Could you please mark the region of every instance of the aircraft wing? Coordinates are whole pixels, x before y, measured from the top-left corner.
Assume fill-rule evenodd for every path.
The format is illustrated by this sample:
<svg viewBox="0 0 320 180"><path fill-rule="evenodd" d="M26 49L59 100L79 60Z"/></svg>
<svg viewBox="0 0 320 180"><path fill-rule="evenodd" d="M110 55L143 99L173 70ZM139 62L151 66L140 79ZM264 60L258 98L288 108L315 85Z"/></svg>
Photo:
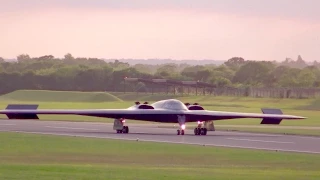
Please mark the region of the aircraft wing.
<svg viewBox="0 0 320 180"><path fill-rule="evenodd" d="M262 109L263 113L264 114L258 113L251 113L231 112L220 111L196 110L186 112L186 115L187 113L194 122L196 119L204 121L211 120L224 120L228 119L249 118L260 118L262 119L261 124L280 124L281 120L284 119L305 119L305 117L290 115L283 115L280 109Z"/></svg>
<svg viewBox="0 0 320 180"><path fill-rule="evenodd" d="M43 109L37 110L38 105L10 105L4 110L0 110L0 114L5 114L10 119L39 119L37 115L77 115L98 117L111 118L123 118L127 119L140 120L160 122L169 122L176 118L177 115L187 115L187 122L191 122L213 120L237 119L238 118L262 118L261 124L279 124L284 119L304 119L305 117L289 115L283 115L280 109L262 109L263 114L257 113L225 112L221 111L195 110L183 111L176 110L158 109L65 109L67 110L59 109Z"/></svg>
<svg viewBox="0 0 320 180"><path fill-rule="evenodd" d="M160 109L154 109L150 110L146 109L133 109L135 110L127 109L69 109L63 110L59 109L38 109L40 110L34 109L7 109L5 110L0 110L0 114L5 114L10 119L39 119L37 115L74 115L91 116L95 117L114 118L121 118L137 120L146 120L150 121L165 120L169 116L173 116L180 113L176 111Z"/></svg>

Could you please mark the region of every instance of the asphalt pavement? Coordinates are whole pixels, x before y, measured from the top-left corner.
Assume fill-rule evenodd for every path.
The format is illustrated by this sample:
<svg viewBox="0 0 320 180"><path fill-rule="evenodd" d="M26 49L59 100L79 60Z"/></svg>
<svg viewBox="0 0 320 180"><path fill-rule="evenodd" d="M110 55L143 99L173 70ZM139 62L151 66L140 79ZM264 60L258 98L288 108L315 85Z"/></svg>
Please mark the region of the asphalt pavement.
<svg viewBox="0 0 320 180"><path fill-rule="evenodd" d="M316 137L273 134L250 133L238 132L214 131L209 131L206 136L196 136L193 134L193 130L186 130L185 135L176 135L176 129L170 128L158 128L157 125L151 124L132 124L128 123L130 130L129 134L117 134L113 129L113 124L107 123L76 122L54 121L25 120L0 120L0 131L5 131L29 133L44 134L68 136L88 137L95 138L104 138L124 140L134 140L167 143L173 143L188 144L212 146L219 146L237 148L259 149L264 150L309 153L320 153L320 137Z"/></svg>

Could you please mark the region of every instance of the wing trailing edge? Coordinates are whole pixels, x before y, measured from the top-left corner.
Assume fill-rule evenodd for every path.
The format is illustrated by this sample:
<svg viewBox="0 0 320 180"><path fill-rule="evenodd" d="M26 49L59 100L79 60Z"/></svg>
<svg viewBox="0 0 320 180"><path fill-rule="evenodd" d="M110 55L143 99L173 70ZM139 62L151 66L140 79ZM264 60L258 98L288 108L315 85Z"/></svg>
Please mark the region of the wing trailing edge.
<svg viewBox="0 0 320 180"><path fill-rule="evenodd" d="M275 118L263 118L260 124L280 124L282 120L283 119ZM275 109L263 108L261 109L264 115L265 114L276 114L281 115L284 113L279 109Z"/></svg>
<svg viewBox="0 0 320 180"><path fill-rule="evenodd" d="M9 113L5 115L7 115L8 119L39 119L39 118L36 113ZM39 105L33 104L9 104L6 108L6 110L35 110L37 109Z"/></svg>

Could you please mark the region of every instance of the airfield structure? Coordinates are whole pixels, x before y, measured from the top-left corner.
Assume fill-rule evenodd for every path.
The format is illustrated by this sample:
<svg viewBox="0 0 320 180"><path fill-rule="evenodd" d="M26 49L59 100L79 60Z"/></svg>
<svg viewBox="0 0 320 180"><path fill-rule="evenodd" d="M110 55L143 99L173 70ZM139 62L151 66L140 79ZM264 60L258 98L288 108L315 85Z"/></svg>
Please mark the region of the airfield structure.
<svg viewBox="0 0 320 180"><path fill-rule="evenodd" d="M173 93L175 95L179 93L181 94L185 94L185 90L188 95L191 93L196 95L200 94L199 90L200 92L202 89L201 95L205 95L207 91L211 95L215 87L214 85L208 83L197 81L181 81L166 79L151 79L135 78L131 78L125 77L124 80L124 93L126 93L126 85L128 85L128 83L136 83L140 82L144 83L149 90L151 90L151 94L158 93L164 93L169 94Z"/></svg>

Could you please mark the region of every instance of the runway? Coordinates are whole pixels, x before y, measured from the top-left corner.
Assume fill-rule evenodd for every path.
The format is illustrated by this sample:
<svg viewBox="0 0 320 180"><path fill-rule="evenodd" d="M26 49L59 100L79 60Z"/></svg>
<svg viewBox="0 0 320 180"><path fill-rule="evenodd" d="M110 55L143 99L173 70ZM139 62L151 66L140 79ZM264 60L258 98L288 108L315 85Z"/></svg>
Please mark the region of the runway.
<svg viewBox="0 0 320 180"><path fill-rule="evenodd" d="M154 125L144 125L127 123L130 129L129 134L116 134L112 128L113 124L103 123L75 122L50 121L28 120L0 120L0 131L5 131L31 133L82 137L103 138L129 140L133 140L171 143L190 144L212 146L217 146L239 148L257 149L266 150L291 152L310 153L320 153L320 137L295 136L291 135L279 135L252 133L232 132L220 131L208 132L208 136L195 136L192 130L187 129L184 136L176 135L176 129L170 128L159 128Z"/></svg>

